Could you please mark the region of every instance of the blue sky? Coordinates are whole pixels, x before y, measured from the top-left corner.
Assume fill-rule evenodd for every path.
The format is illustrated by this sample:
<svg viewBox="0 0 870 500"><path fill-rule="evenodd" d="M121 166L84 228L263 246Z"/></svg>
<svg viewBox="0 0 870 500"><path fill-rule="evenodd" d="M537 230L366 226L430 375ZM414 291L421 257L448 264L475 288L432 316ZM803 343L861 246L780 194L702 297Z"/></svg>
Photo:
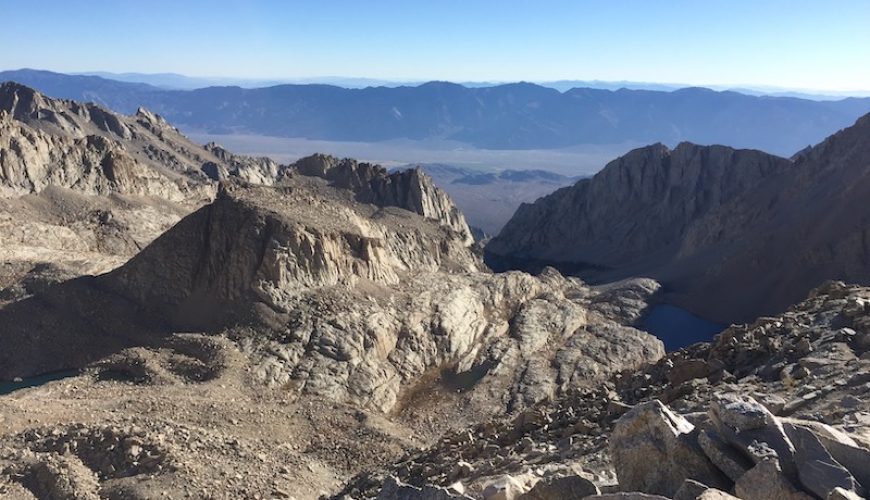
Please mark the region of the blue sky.
<svg viewBox="0 0 870 500"><path fill-rule="evenodd" d="M219 76L253 78L289 78L340 76L411 80L496 81L586 79L730 85L746 84L817 90L870 90L870 0L799 0L555 1L471 0L392 1L166 0L45 0L28 2L0 0L4 28L0 32L0 70L27 67L61 71L174 72L195 76Z"/></svg>

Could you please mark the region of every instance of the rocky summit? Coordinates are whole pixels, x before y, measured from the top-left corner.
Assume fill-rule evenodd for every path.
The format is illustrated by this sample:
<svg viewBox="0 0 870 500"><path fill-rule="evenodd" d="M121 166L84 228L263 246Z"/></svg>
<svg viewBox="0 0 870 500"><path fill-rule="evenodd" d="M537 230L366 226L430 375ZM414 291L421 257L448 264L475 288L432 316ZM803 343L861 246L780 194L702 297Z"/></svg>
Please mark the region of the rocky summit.
<svg viewBox="0 0 870 500"><path fill-rule="evenodd" d="M660 144L637 149L612 162L598 174L520 208L498 236L486 246L487 260L496 269L538 269L547 264L594 281L607 281L632 276L647 276L661 281L669 292L666 300L719 323L750 321L760 315L780 313L826 280L837 279L869 284L867 242L869 231L865 203L870 155L870 115L788 160L758 151L682 143L672 150Z"/></svg>
<svg viewBox="0 0 870 500"><path fill-rule="evenodd" d="M129 118L92 105L49 99L19 84L2 85L2 122L9 132L0 136L0 206L5 211L0 250L0 497L15 499L288 498L549 500L583 498L614 499L854 499L870 495L870 288L828 280L786 310L727 328L713 340L666 354L662 341L634 327L668 289L640 273L598 286L545 265L535 273L491 271L460 210L419 168L391 173L379 165L317 154L288 165L236 155L216 144L195 145L162 119L144 110ZM790 161L745 151L682 145L672 152L660 145L630 154L601 175L638 188L651 202L666 194L669 203L641 214L658 223L676 223L658 237L679 242L697 216L712 217L775 176L787 176L822 158L841 157L829 174L861 164L852 129ZM659 244L638 225L611 224L615 237L647 249L661 263L681 254ZM698 185L718 186L692 203L678 197L680 188L661 188L674 168ZM589 254L629 263L630 248L600 248ZM616 214L627 217L642 206L627 195ZM639 176L631 166L639 161L650 168ZM604 231L602 223L589 217L587 228ZM595 178L582 190L598 190Z"/></svg>

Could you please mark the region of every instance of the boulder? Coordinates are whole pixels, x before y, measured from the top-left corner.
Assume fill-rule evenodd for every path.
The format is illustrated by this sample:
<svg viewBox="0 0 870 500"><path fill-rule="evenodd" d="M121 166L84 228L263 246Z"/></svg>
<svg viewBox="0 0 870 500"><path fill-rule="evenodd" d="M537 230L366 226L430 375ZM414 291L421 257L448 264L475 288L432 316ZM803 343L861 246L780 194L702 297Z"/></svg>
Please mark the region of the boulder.
<svg viewBox="0 0 870 500"><path fill-rule="evenodd" d="M863 497L852 491L846 490L837 486L826 498L826 500L863 500Z"/></svg>
<svg viewBox="0 0 870 500"><path fill-rule="evenodd" d="M394 477L390 476L385 481L377 500L437 500L470 499L470 497L456 493L444 488L426 485L420 488L403 483Z"/></svg>
<svg viewBox="0 0 870 500"><path fill-rule="evenodd" d="M723 491L716 489L710 488L701 493L695 500L739 500L738 498Z"/></svg>
<svg viewBox="0 0 870 500"><path fill-rule="evenodd" d="M452 481L469 476L475 471L473 465L465 461L460 460L453 467L448 475L448 480Z"/></svg>
<svg viewBox="0 0 870 500"><path fill-rule="evenodd" d="M674 496L672 500L727 500L735 499L737 498L719 489L710 488L703 484L693 480L686 480Z"/></svg>
<svg viewBox="0 0 870 500"><path fill-rule="evenodd" d="M707 486L697 481L690 479L686 479L677 492L673 496L673 500L695 500L703 493L709 489Z"/></svg>
<svg viewBox="0 0 870 500"><path fill-rule="evenodd" d="M710 461L704 454L697 440L697 429L684 418L673 413L657 399L636 406L617 421L609 443L611 457L614 464L621 489L670 496L674 495L686 479L693 479L714 487L729 488L730 482Z"/></svg>
<svg viewBox="0 0 870 500"><path fill-rule="evenodd" d="M588 496L600 494L598 487L591 481L579 475L570 475L559 477L542 479L535 484L531 490L519 497L522 500L571 500Z"/></svg>
<svg viewBox="0 0 870 500"><path fill-rule="evenodd" d="M791 419L783 419L785 421L801 427L810 429L835 460L849 471L853 476L866 490L870 485L870 450L862 446L847 434L823 423Z"/></svg>
<svg viewBox="0 0 870 500"><path fill-rule="evenodd" d="M519 498L526 492L527 486L514 477L509 475L504 475L489 483L482 492L482 498L485 500L511 500Z"/></svg>
<svg viewBox="0 0 870 500"><path fill-rule="evenodd" d="M786 435L780 422L769 410L752 398L733 395L729 395L712 402L708 413L711 421L722 439L736 448L753 462L757 464L764 460L771 459L777 460L784 474L793 481L798 477L794 463L794 446Z"/></svg>
<svg viewBox="0 0 870 500"><path fill-rule="evenodd" d="M839 488L857 493L862 493L861 487L847 469L837 462L825 448L817 437L808 429L785 422L783 427L795 447L795 459L799 479L805 489L812 492L822 498L827 498L834 489Z"/></svg>
<svg viewBox="0 0 870 500"><path fill-rule="evenodd" d="M689 380L706 377L711 374L711 369L707 361L699 359L680 360L674 364L673 368L669 371L667 376L672 385L678 385Z"/></svg>
<svg viewBox="0 0 870 500"><path fill-rule="evenodd" d="M589 496L583 500L671 500L667 497L659 495L636 492L619 492L617 493L613 493Z"/></svg>
<svg viewBox="0 0 870 500"><path fill-rule="evenodd" d="M730 479L735 482L748 470L753 466L752 462L726 443L714 431L701 431L699 434L699 443L702 449L711 462Z"/></svg>
<svg viewBox="0 0 870 500"><path fill-rule="evenodd" d="M799 490L783 473L779 465L775 459L765 459L760 461L737 481L735 485L735 493L740 499L747 500L812 500L813 497Z"/></svg>

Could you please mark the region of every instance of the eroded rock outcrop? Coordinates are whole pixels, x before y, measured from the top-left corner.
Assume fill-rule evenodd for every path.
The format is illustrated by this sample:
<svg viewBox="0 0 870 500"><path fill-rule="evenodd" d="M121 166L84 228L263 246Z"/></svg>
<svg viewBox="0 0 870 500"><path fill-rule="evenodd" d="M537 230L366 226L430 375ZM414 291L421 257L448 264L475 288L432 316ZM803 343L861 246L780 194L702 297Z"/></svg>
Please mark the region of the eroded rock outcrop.
<svg viewBox="0 0 870 500"><path fill-rule="evenodd" d="M275 161L267 157L253 157L236 155L215 143L211 142L204 146L205 150L211 153L223 162L223 164L209 162L203 165L202 170L209 178L218 181L223 181L231 179L239 179L248 183L262 185L273 185L282 175L283 167L279 166Z"/></svg>
<svg viewBox="0 0 870 500"><path fill-rule="evenodd" d="M60 267L75 275L102 273L117 267L184 216L215 197L217 182L210 175L262 184L272 184L279 176L279 167L269 159L235 156L214 144L204 148L191 142L161 117L144 109L131 116L121 116L94 105L50 98L19 84L8 82L0 85L0 261L5 266L27 272L40 266L51 265ZM7 272L0 280L0 288L21 286L5 282L17 272Z"/></svg>
<svg viewBox="0 0 870 500"><path fill-rule="evenodd" d="M188 198L207 198L213 190L200 170L205 162L222 162L206 150L189 141L161 118L145 110L129 117L118 115L94 105L48 98L30 88L11 82L0 84L0 152L0 195L7 196L39 193L49 186L71 188L84 194L103 195L114 193L134 195L153 195L178 202Z"/></svg>
<svg viewBox="0 0 870 500"><path fill-rule="evenodd" d="M436 390L463 394L470 410L519 409L556 396L570 388L597 381L623 370L654 362L664 354L660 340L622 324L645 305L643 297L656 291L658 285L646 279L622 284L628 299L619 308L602 307L600 295L618 296L620 288L595 289L551 271L535 277L522 273L493 274L484 270L462 233L439 221L388 205L382 206L357 201L358 192L339 188L319 177L296 175L285 179L280 188L225 185L215 202L190 215L122 267L101 277L66 283L43 294L0 311L0 322L10 328L0 341L16 354L4 362L0 371L5 379L79 365L92 353L107 353L121 345L153 345L174 331L207 331L229 335L251 356L254 376L268 386L286 386L303 395L314 395L390 412L415 407L418 391L432 391L430 373L444 381ZM31 313L45 316L44 326L23 328L21 318ZM47 338L58 340L49 357L41 346ZM68 325L62 336L53 331L62 320ZM48 303L62 311L65 321L44 306ZM94 319L94 311L113 320Z"/></svg>
<svg viewBox="0 0 870 500"><path fill-rule="evenodd" d="M361 163L351 159L339 159L331 156L317 154L299 160L291 166L291 170L303 175L324 178L337 187L351 190L355 193L357 201L383 206L396 206L435 220L457 232L462 240L469 244L473 243L473 237L463 215L443 191L435 187L432 179L419 168L391 173L381 166L368 163Z"/></svg>
<svg viewBox="0 0 870 500"><path fill-rule="evenodd" d="M659 362L636 371L616 374L596 388L567 393L535 405L515 418L496 419L446 435L428 449L399 458L392 464L361 474L337 493L360 498L374 497L387 473L418 487L427 484L445 486L460 482L469 496L483 499L483 488L494 478L506 474L521 480L527 493L538 483L579 475L592 481L605 498L798 498L860 498L865 493L870 449L870 367L866 360L870 342L864 342L870 323L870 289L831 281L812 292L808 298L777 317L761 318L752 324L731 326L714 340L666 354Z"/></svg>
<svg viewBox="0 0 870 500"><path fill-rule="evenodd" d="M321 485L336 481L331 468L354 472L406 442L390 429L412 428L429 436L493 414L517 414L517 429L535 428L543 422L531 408L570 393L594 394L601 382L624 370L635 370L664 356L662 342L623 323L637 316L659 284L645 278L598 289L551 269L536 276L518 272L494 274L483 267L464 234L449 223L392 205L359 202L361 192L337 187L334 180L291 172L276 187L225 184L214 202L189 215L120 268L103 275L46 284L32 280L33 293L0 307L0 377L7 379L92 364L64 390L61 399L81 385L90 396L106 391L136 395L112 399L122 416L133 406L151 417L131 417L159 435L162 468L141 481L112 476L106 470L125 470L116 445L64 439L68 432L63 425L29 441L33 425L18 419L16 435L0 436L0 466L31 454L63 455L66 445L84 452L78 459L97 476L99 495L123 497L171 483L173 491L190 491L190 479L218 473L200 458L213 452L250 471L291 458L326 456L328 465L308 462L310 471L326 470L307 484ZM340 427L300 431L299 409L306 409L305 420L327 418L340 408L348 409ZM261 430L273 424L294 444L303 433L310 442L302 449L266 446ZM212 428L211 418L246 422L245 446ZM11 468L0 474L0 483L35 491L26 480L31 470ZM244 497L263 490L240 479L230 479L225 497ZM159 431L180 415L199 422L170 435ZM446 489L396 485L403 493L443 495ZM216 406L243 416L212 416ZM481 487L503 492L490 477ZM283 485L277 485L270 495L287 496ZM203 406L191 410L190 391ZM474 472L457 465L456 478ZM13 412L31 403L12 401ZM179 333L204 330L210 337ZM238 393L250 399L239 408ZM136 443L137 458L148 450ZM154 395L141 405L142 394ZM94 491L93 484L75 491ZM262 473L274 477L274 466ZM555 479L549 491L560 490ZM63 471L49 477L64 479Z"/></svg>

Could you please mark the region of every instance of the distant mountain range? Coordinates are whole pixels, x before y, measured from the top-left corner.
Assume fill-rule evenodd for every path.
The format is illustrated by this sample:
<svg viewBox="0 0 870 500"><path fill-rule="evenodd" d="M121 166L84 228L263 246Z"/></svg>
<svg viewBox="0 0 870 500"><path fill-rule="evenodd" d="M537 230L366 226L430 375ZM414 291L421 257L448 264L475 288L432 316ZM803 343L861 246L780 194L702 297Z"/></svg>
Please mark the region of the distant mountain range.
<svg viewBox="0 0 870 500"><path fill-rule="evenodd" d="M78 75L95 76L118 81L142 83L165 89L190 90L215 86L236 86L244 88L257 88L288 84L325 84L348 88L416 86L426 83L428 80L390 79L332 76L274 79L263 79L224 77L196 77L175 73L139 73L133 72L117 73L101 71L72 73ZM795 97L814 100L836 100L848 97L870 97L870 91L845 92L841 91L801 90L777 87L744 85L735 86L719 85L703 86L715 90L729 90L750 95L765 96ZM694 86L688 84L629 81L581 80L532 81L536 84L563 92L575 88L587 88L609 90L617 90L621 89L671 91ZM498 86L510 82L496 81L462 81L457 83L469 88Z"/></svg>
<svg viewBox="0 0 870 500"><path fill-rule="evenodd" d="M551 149L587 144L649 143L660 142L671 145L684 141L764 150L787 156L847 125L870 110L870 98L849 98L836 101L817 101L787 97L753 96L729 91L719 92L702 88L688 88L671 91L575 88L563 92L527 82L486 87L470 87L444 82L431 82L416 86L351 89L321 84L276 86L263 88L211 87L195 90L168 90L147 84L117 81L95 76L69 75L36 70L0 71L0 80L13 80L36 88L51 96L96 102L128 115L142 105L163 116L188 132L200 131L215 134L241 133L326 140L371 142L394 139L459 141L481 149Z"/></svg>

